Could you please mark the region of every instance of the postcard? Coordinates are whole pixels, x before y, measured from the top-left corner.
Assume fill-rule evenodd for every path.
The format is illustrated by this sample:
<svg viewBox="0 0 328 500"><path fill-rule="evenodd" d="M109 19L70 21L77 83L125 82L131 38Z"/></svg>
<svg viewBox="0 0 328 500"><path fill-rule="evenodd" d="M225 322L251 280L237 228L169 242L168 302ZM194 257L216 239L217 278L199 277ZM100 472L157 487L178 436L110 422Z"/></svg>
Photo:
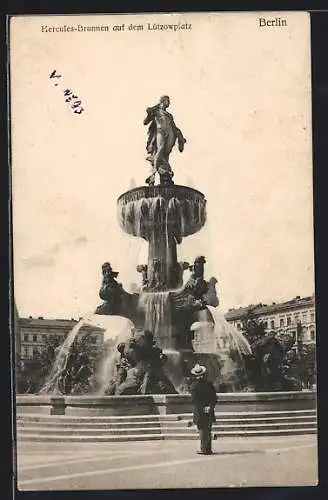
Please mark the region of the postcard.
<svg viewBox="0 0 328 500"><path fill-rule="evenodd" d="M317 485L316 336L313 222L310 14L303 12L266 12L103 15L42 15L10 17L9 29L10 126L13 254L12 286L15 377L15 476L19 491L109 490Z"/></svg>

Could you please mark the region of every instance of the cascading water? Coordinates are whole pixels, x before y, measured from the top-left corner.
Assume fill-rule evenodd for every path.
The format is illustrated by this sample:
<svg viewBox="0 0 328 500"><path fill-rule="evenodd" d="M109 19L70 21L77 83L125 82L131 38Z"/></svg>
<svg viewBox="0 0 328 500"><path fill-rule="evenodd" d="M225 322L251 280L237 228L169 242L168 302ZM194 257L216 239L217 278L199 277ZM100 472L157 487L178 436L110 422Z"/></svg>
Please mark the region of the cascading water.
<svg viewBox="0 0 328 500"><path fill-rule="evenodd" d="M214 320L214 328L212 324L213 336L215 340L215 349L220 358L221 367L220 372L221 382L231 390L235 392L249 386L248 378L244 360L246 356L252 355L252 350L248 341L236 328L226 321L223 315L216 308L208 307Z"/></svg>
<svg viewBox="0 0 328 500"><path fill-rule="evenodd" d="M251 355L252 351L251 347L248 341L243 334L239 331L225 319L224 315L215 308L208 306L209 309L214 319L214 323L215 325L214 329L215 337L219 342L224 339L227 339L229 344L237 350L240 356L245 355Z"/></svg>
<svg viewBox="0 0 328 500"><path fill-rule="evenodd" d="M117 363L119 358L117 346L121 343L125 343L134 333L134 324L128 319L120 317L105 316L100 318L104 320L100 324L105 329L104 336L105 341L109 344L95 371L95 377L97 381L98 387L97 393L101 395L105 393L109 383L116 375ZM91 318L90 323L99 326L99 321L98 317ZM108 341L110 338L110 345Z"/></svg>
<svg viewBox="0 0 328 500"><path fill-rule="evenodd" d="M240 378L242 369L244 377L247 377L243 359L252 353L249 343L241 333L225 320L224 316L215 309L210 307L214 322L208 321L205 312L201 311L199 315L199 320L192 325L195 336L193 341L194 353L199 362L206 364L209 372L219 371L218 383L225 385L233 392L241 390ZM120 342L125 342L134 335L134 324L126 318L114 316L86 315L74 326L61 346L55 360L51 373L39 393L44 394L50 393L55 394L61 393L59 385L61 375L65 370L72 345L83 326L90 325L104 328L104 339L108 346L96 369L94 375L97 382L97 394L104 394L110 380L115 377L118 358L119 357L117 348ZM179 393L189 392L186 382L190 367L194 361L194 357L188 352L180 352L174 348L174 341L172 337L170 292L151 292L141 294L139 305L145 312L145 328L154 332L154 338L157 344L161 346L167 358L165 365L165 373ZM232 359L230 355L232 348L238 355L237 359Z"/></svg>
<svg viewBox="0 0 328 500"><path fill-rule="evenodd" d="M130 234L139 237L144 237L154 230L156 218L162 217L166 227L172 228L177 241L181 242L182 236L190 234L195 231L195 228L199 228L203 226L206 216L204 201L200 199L196 202L191 203L188 199L181 200L176 197L170 198L168 203L163 197L159 195L151 198L141 198L129 200L123 205L118 207L118 217L121 227Z"/></svg>
<svg viewBox="0 0 328 500"><path fill-rule="evenodd" d="M53 393L61 393L59 386L60 378L66 367L70 352L71 347L75 340L82 327L86 324L84 319L82 318L73 328L69 333L62 345L60 347L50 374L47 379L45 383L39 392L40 394Z"/></svg>
<svg viewBox="0 0 328 500"><path fill-rule="evenodd" d="M186 381L190 373L190 369L196 361L206 366L209 375L214 382L217 390L236 392L243 391L248 389L248 381L244 358L252 354L250 346L247 340L240 332L227 322L222 314L212 307L208 307L210 313L205 310L198 312L198 320L191 325L191 330L193 333L193 338L192 343L194 352L188 351L180 351L173 349L166 349L164 352L168 358L165 367L165 372L179 393L184 393L189 391Z"/></svg>
<svg viewBox="0 0 328 500"><path fill-rule="evenodd" d="M104 356L100 361L96 369L95 377L97 381L98 389L97 387L97 392L100 396L105 393L109 380L115 376L118 357L117 347L119 343L118 339L116 338L111 346L108 346Z"/></svg>
<svg viewBox="0 0 328 500"><path fill-rule="evenodd" d="M177 392L181 394L186 393L190 390L186 382L186 378L189 374L185 368L182 358L181 352L175 349L162 349L167 358L167 360L164 366L164 372L171 382L175 388Z"/></svg>
<svg viewBox="0 0 328 500"><path fill-rule="evenodd" d="M162 349L168 348L172 348L173 344L171 321L171 309L170 296L169 292L145 292L140 295L139 302L139 307L145 311L145 329L152 331L154 335L154 339Z"/></svg>
<svg viewBox="0 0 328 500"><path fill-rule="evenodd" d="M55 359L51 372L38 394L61 394L60 380L66 368L72 346L77 336L83 327L89 325L104 329L104 342L107 343L108 347L96 368L94 375L97 382L97 393L104 394L106 388L109 382L116 372L116 365L118 357L117 347L120 342L124 342L133 335L134 330L134 326L132 322L126 318L115 316L103 316L92 314L87 314L79 321L69 333L62 345L60 347Z"/></svg>
<svg viewBox="0 0 328 500"><path fill-rule="evenodd" d="M116 368L119 357L117 347L122 342L126 342L134 333L134 324L129 319L118 316L102 316L93 314L85 317L84 319L85 323L91 325L99 327L104 330L104 341L107 348L104 352L96 367L94 375L97 382L97 394L101 395L104 394L110 381L116 374Z"/></svg>

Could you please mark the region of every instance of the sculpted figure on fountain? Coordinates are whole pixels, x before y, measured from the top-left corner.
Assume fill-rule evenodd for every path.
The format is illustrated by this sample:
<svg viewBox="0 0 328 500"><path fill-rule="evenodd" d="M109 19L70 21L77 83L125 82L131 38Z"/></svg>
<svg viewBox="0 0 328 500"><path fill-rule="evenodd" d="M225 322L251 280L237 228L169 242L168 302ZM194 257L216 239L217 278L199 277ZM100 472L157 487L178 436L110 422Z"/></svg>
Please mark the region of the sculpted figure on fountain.
<svg viewBox="0 0 328 500"><path fill-rule="evenodd" d="M192 272L190 277L183 289L182 293L185 298L185 302L188 308L196 309L200 310L205 309L207 305L218 307L219 301L216 290L217 279L213 276L208 282L204 278L204 267L206 260L204 256L197 256L193 265L188 267Z"/></svg>
<svg viewBox="0 0 328 500"><path fill-rule="evenodd" d="M176 393L176 390L164 373L163 366L166 360L166 356L156 344L154 340L152 332L146 330L135 337L130 338L126 343L119 344L117 348L120 353L120 358L117 364L117 373L114 379L110 383L106 393L110 395L147 394L152 393Z"/></svg>
<svg viewBox="0 0 328 500"><path fill-rule="evenodd" d="M119 315L130 319L134 318L136 306L138 298L138 294L133 293L131 294L125 291L121 283L117 282L117 277L119 273L117 271L113 271L111 264L107 262L102 265L102 275L103 273L102 284L99 293L100 298L104 301L101 305L96 308L95 314L112 315Z"/></svg>
<svg viewBox="0 0 328 500"><path fill-rule="evenodd" d="M118 283L116 279L119 273L113 270L111 265L108 261L102 265L102 272L103 276L101 288L99 293L100 298L105 301L104 307L108 314L117 314L120 310L122 301L123 291L122 283ZM106 314L103 311L102 314Z"/></svg>
<svg viewBox="0 0 328 500"><path fill-rule="evenodd" d="M159 103L154 106L147 108L147 116L144 121L144 125L150 124L148 130L148 137L146 149L148 153L147 160L152 164L152 173L145 181L150 185L154 185L155 181L155 174L158 173L160 177L160 184L164 184L168 185L173 184L173 172L169 162L169 156L177 140L180 153L184 150L184 145L186 141L180 129L176 126L172 115L167 110L170 104L170 97L165 95L161 97Z"/></svg>
<svg viewBox="0 0 328 500"><path fill-rule="evenodd" d="M209 281L207 283L207 292L203 295L203 299L206 303L206 304L210 306L217 307L219 304L219 299L217 293L216 286L218 282L218 281L215 277L211 277Z"/></svg>
<svg viewBox="0 0 328 500"><path fill-rule="evenodd" d="M136 269L138 273L141 273L142 279L142 290L146 289L147 288L149 283L147 275L148 267L147 265L138 265Z"/></svg>
<svg viewBox="0 0 328 500"><path fill-rule="evenodd" d="M184 261L182 262L178 262L178 268L177 275L178 273L177 280L177 286L180 287L183 285L183 276L185 271L190 269L190 265L188 262Z"/></svg>

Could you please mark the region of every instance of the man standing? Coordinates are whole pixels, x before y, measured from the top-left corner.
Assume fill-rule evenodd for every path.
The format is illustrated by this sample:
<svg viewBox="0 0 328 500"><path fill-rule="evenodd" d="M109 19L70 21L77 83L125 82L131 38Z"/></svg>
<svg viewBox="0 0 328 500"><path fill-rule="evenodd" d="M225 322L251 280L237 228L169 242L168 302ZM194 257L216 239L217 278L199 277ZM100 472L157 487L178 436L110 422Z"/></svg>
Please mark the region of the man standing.
<svg viewBox="0 0 328 500"><path fill-rule="evenodd" d="M214 411L217 400L216 392L212 383L205 379L206 367L196 364L191 372L195 379L191 387L192 403L194 404L193 423L198 427L201 444L201 450L196 453L207 455L212 454L212 438L211 433L212 423L215 422L215 413Z"/></svg>

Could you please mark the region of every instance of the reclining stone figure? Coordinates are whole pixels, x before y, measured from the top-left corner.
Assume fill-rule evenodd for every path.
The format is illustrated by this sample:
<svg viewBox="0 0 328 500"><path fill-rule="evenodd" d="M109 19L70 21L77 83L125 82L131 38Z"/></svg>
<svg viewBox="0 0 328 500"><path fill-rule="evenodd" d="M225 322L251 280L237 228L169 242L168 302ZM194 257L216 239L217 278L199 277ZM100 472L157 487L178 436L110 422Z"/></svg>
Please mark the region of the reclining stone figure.
<svg viewBox="0 0 328 500"><path fill-rule="evenodd" d="M130 338L125 344L119 344L118 349L121 355L117 368L117 373L113 380L110 381L106 394L113 395L143 394L156 393L175 393L177 392L172 384L166 376L163 370L163 365L166 359L161 349L155 345L152 332L146 330L135 337Z"/></svg>

